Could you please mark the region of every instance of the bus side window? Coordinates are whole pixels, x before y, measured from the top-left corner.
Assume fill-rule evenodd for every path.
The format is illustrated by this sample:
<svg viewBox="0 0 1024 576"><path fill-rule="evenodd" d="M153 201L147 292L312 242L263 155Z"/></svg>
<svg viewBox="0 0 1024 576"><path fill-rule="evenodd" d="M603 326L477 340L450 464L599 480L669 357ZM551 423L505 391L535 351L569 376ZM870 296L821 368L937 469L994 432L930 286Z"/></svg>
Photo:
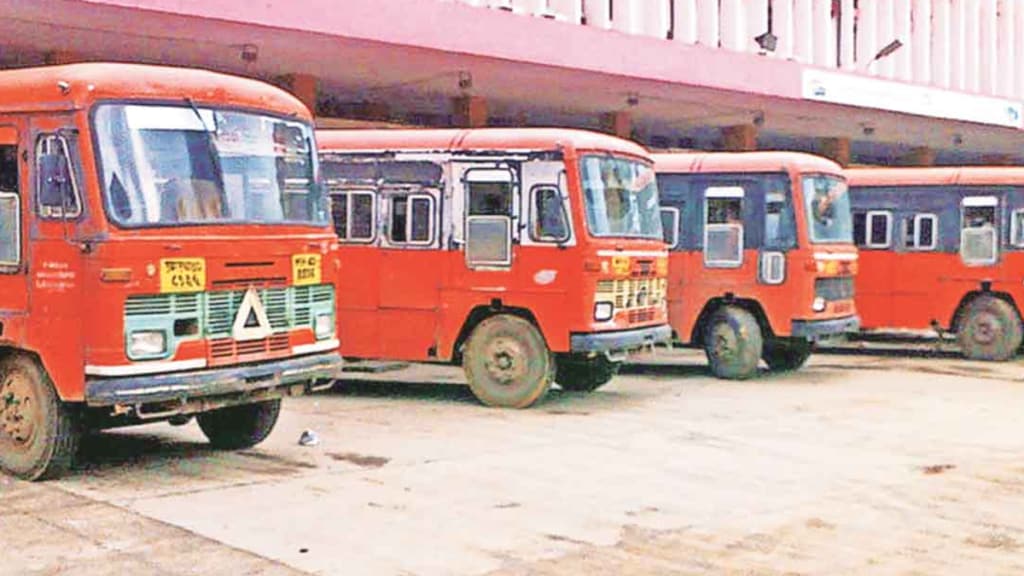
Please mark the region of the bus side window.
<svg viewBox="0 0 1024 576"><path fill-rule="evenodd" d="M937 216L930 214L918 214L911 216L904 217L904 246L910 250L925 251L934 250L937 245Z"/></svg>
<svg viewBox="0 0 1024 576"><path fill-rule="evenodd" d="M662 207L660 210L663 232L664 241L670 250L676 247L679 242L679 233L680 209L672 207Z"/></svg>
<svg viewBox="0 0 1024 576"><path fill-rule="evenodd" d="M516 180L514 173L510 169L500 168L496 169L469 169L464 176L464 184L467 196L466 233L466 261L470 267L509 266L512 261L512 243L514 235L512 228L513 206L513 197Z"/></svg>
<svg viewBox="0 0 1024 576"><path fill-rule="evenodd" d="M876 249L883 249L891 246L892 234L892 216L891 212L885 211L869 211L864 215L863 236L857 237L857 220L855 217L855 240L864 240L859 246Z"/></svg>
<svg viewBox="0 0 1024 576"><path fill-rule="evenodd" d="M36 196L38 212L43 218L77 218L81 213L81 206L73 170L67 141L63 136L52 134L39 137L36 153L36 171L37 177Z"/></svg>
<svg viewBox="0 0 1024 576"><path fill-rule="evenodd" d="M434 198L426 194L411 194L390 197L390 207L389 232L388 241L393 244L426 245L433 243L434 221Z"/></svg>
<svg viewBox="0 0 1024 576"><path fill-rule="evenodd" d="M530 217L531 226L530 231L531 238L535 241L556 242L563 242L569 239L569 233L566 213L559 188L548 186L535 186L531 191L533 198Z"/></svg>
<svg viewBox="0 0 1024 576"><path fill-rule="evenodd" d="M763 246L767 249L774 250L781 250L796 247L795 226L795 219L789 193L786 189L767 191L765 198L765 222Z"/></svg>
<svg viewBox="0 0 1024 576"><path fill-rule="evenodd" d="M345 192L332 192L331 197L331 204L334 227L339 240L343 242L364 243L372 242L375 236L376 206L374 193L370 191L347 191Z"/></svg>
<svg viewBox="0 0 1024 576"><path fill-rule="evenodd" d="M961 241L960 251L962 260L967 264L980 265L995 263L998 259L998 247L999 237L997 223L998 198L990 197L965 197L962 206Z"/></svg>
<svg viewBox="0 0 1024 576"><path fill-rule="evenodd" d="M1024 209L1014 210L1011 216L1011 231L1010 244L1016 247L1024 247Z"/></svg>
<svg viewBox="0 0 1024 576"><path fill-rule="evenodd" d="M1 145L0 150L0 272L16 271L21 261L20 198L18 191L17 145Z"/></svg>
<svg viewBox="0 0 1024 576"><path fill-rule="evenodd" d="M725 187L710 187L705 190L704 262L708 267L737 267L742 265L744 228L742 217L744 189L735 185Z"/></svg>

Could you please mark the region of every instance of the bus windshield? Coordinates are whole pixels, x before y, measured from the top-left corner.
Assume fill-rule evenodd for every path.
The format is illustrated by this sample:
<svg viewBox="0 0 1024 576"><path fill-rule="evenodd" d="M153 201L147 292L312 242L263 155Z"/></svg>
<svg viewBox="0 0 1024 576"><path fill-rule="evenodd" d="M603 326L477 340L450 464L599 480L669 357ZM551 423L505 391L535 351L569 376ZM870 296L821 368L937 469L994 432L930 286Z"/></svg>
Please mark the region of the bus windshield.
<svg viewBox="0 0 1024 576"><path fill-rule="evenodd" d="M292 224L327 225L327 208L314 174L315 153L311 127L304 122L251 113L196 107L186 102L179 106L166 105L106 104L98 106L93 117L103 187L109 215L120 226L143 227L217 223Z"/></svg>
<svg viewBox="0 0 1024 576"><path fill-rule="evenodd" d="M853 243L853 230L849 196L846 182L839 177L823 175L811 175L803 177L803 193L810 240L813 243Z"/></svg>
<svg viewBox="0 0 1024 576"><path fill-rule="evenodd" d="M637 237L655 239L663 239L657 187L653 168L649 165L638 161L608 156L585 155L581 162L581 176L588 228L591 234L598 237Z"/></svg>

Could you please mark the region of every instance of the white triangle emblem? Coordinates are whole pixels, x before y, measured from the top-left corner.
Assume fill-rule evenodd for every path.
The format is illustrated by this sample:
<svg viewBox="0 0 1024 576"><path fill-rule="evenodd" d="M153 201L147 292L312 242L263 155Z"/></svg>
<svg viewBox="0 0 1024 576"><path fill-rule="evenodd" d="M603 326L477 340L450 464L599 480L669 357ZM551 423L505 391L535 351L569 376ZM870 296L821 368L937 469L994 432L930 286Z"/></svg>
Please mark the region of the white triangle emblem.
<svg viewBox="0 0 1024 576"><path fill-rule="evenodd" d="M257 291L251 286L246 292L234 321L232 335L235 340L244 341L266 338L272 334L272 328L265 309Z"/></svg>

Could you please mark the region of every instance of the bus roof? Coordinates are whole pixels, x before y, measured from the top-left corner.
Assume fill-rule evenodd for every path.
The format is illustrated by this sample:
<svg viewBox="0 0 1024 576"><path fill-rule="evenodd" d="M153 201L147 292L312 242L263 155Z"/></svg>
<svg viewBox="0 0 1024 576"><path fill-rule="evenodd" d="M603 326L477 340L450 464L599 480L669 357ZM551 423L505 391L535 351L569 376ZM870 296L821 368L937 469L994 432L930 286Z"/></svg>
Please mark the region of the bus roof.
<svg viewBox="0 0 1024 576"><path fill-rule="evenodd" d="M83 63L0 71L0 111L14 112L53 109L85 109L98 100L114 100L147 99L170 101L189 98L198 104L213 105L229 104L233 106L271 111L311 120L310 112L298 99L285 91L260 81L197 69L118 63Z"/></svg>
<svg viewBox="0 0 1024 576"><path fill-rule="evenodd" d="M524 150L535 151L553 150L560 146L570 147L576 150L591 150L623 154L649 159L649 155L645 149L633 142L609 135L583 130L555 128L480 128L476 129L317 130L318 147L323 152L337 151L370 152L406 150L455 152L460 151Z"/></svg>
<svg viewBox="0 0 1024 576"><path fill-rule="evenodd" d="M841 174L841 167L831 160L815 155L797 152L781 151L758 151L754 152L694 152L659 154L653 154L657 173L682 173L779 172L783 171L818 172Z"/></svg>
<svg viewBox="0 0 1024 576"><path fill-rule="evenodd" d="M928 167L872 168L852 168L845 171L850 186L902 186L951 185L997 185L1024 184L1024 167L998 166L988 166L984 167Z"/></svg>

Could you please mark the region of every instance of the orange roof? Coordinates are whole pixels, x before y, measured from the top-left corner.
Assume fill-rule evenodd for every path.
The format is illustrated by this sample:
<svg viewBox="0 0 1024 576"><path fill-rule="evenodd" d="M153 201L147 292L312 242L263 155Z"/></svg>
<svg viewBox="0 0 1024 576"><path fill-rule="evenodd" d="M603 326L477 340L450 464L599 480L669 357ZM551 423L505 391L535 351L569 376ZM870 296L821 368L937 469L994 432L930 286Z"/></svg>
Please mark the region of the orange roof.
<svg viewBox="0 0 1024 576"><path fill-rule="evenodd" d="M582 151L590 150L623 154L648 159L649 155L642 147L630 141L600 133L582 130L554 128L481 128L477 129L419 129L397 130L317 130L318 147L322 151L366 151L403 150L458 151L489 150L526 150L537 151L552 150L562 146Z"/></svg>
<svg viewBox="0 0 1024 576"><path fill-rule="evenodd" d="M693 152L662 154L653 154L657 173L712 173L735 172L777 172L793 170L805 172L820 172L841 174L841 167L831 160L815 155L797 152L779 151L759 151L755 152Z"/></svg>
<svg viewBox="0 0 1024 576"><path fill-rule="evenodd" d="M97 100L155 99L168 100L191 98L198 104L213 105L226 105L264 110L311 119L308 109L296 98L285 91L260 81L196 69L117 63L85 63L0 71L0 111L39 110L41 105L59 109L84 109ZM61 83L66 83L66 88L62 90Z"/></svg>
<svg viewBox="0 0 1024 576"><path fill-rule="evenodd" d="M1024 167L993 166L989 167L932 167L864 168L848 169L844 172L851 186L931 185L1004 185L1024 183Z"/></svg>

